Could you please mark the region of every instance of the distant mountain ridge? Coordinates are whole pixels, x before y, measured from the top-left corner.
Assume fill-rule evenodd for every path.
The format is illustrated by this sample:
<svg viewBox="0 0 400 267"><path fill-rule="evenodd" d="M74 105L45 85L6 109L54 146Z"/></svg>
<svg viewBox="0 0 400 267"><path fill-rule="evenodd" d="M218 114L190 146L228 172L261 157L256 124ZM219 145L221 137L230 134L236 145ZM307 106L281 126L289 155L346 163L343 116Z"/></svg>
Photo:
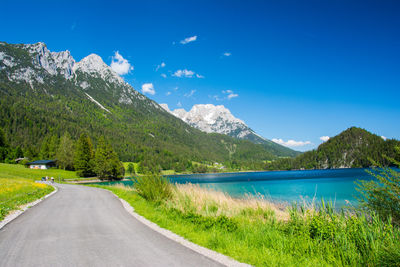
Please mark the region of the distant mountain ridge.
<svg viewBox="0 0 400 267"><path fill-rule="evenodd" d="M380 136L371 133L364 129L356 127L351 127L325 142L320 145L317 149L306 152L292 159L284 159L273 162L266 168L273 169L320 169L343 168L365 168L374 165L373 161L384 166L391 165L391 162L385 157L389 157L400 161L400 156L395 147L400 147L400 141L393 139L389 139L385 140Z"/></svg>
<svg viewBox="0 0 400 267"><path fill-rule="evenodd" d="M167 104L160 104L165 110L192 126L204 132L211 133L218 133L227 135L238 139L247 140L256 144L261 144L275 150L275 153L281 156L294 156L300 153L275 143L267 139L262 137L256 133L241 120L232 115L229 109L228 109L222 105L204 104L197 104L192 107L190 111L188 111L181 109L170 110Z"/></svg>
<svg viewBox="0 0 400 267"><path fill-rule="evenodd" d="M76 63L69 51L55 52L49 51L44 43L28 44L10 44L0 41L0 127L4 129L11 144L37 153L45 137L51 135L61 136L65 132L69 132L73 138L77 138L82 132L87 132L95 142L101 136L105 136L112 144L122 160L158 164L165 169L174 168L177 164L181 166L192 161L226 162L224 161L251 162L273 159L280 155L272 149L218 134L207 134L195 129L164 110L160 105L140 93L127 83L105 63L98 55L92 54Z"/></svg>

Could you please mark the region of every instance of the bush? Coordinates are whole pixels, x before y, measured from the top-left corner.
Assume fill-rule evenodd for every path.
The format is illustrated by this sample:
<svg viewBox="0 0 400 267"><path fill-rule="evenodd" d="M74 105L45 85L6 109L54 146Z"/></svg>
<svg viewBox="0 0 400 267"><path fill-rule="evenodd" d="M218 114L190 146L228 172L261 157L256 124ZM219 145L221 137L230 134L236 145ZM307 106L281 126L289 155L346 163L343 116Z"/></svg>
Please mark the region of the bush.
<svg viewBox="0 0 400 267"><path fill-rule="evenodd" d="M136 177L133 179L134 186L138 194L147 200L157 203L159 203L164 200L170 199L173 193L172 190L172 186L166 178L156 174L150 174L145 176Z"/></svg>
<svg viewBox="0 0 400 267"><path fill-rule="evenodd" d="M368 181L361 181L357 183L357 190L361 193L362 197L359 200L362 208L363 208L376 213L384 220L391 220L392 223L398 227L400 227L400 172L397 171L391 168L386 168L380 167L368 172L377 179L376 180ZM400 164L394 160L387 158L399 167Z"/></svg>

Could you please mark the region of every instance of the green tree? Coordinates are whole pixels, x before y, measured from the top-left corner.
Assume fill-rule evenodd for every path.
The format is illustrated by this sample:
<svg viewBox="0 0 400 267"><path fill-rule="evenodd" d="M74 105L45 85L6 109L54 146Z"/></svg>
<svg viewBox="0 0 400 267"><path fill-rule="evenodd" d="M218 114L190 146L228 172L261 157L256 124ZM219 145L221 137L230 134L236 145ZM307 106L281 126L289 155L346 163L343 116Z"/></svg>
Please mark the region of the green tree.
<svg viewBox="0 0 400 267"><path fill-rule="evenodd" d="M49 153L49 138L47 137L45 137L42 142L40 150L39 157L42 159L48 159L50 158Z"/></svg>
<svg viewBox="0 0 400 267"><path fill-rule="evenodd" d="M93 170L94 164L93 166L94 155L93 146L90 137L85 133L83 133L78 140L76 146L74 156L74 166L78 176L84 177L88 177L96 175L95 174Z"/></svg>
<svg viewBox="0 0 400 267"><path fill-rule="evenodd" d="M357 183L357 190L361 193L362 197L359 198L362 208L367 209L377 214L382 218L386 220L390 220L396 226L400 227L400 172L392 168L381 166L374 161L373 164L380 167L368 172L377 179L376 180L366 181L361 181ZM390 158L386 157L389 160L400 168L400 162ZM400 154L400 148L396 147L399 154Z"/></svg>
<svg viewBox="0 0 400 267"><path fill-rule="evenodd" d="M7 144L5 135L2 129L0 127L0 162L2 162L7 158L8 150L8 146Z"/></svg>
<svg viewBox="0 0 400 267"><path fill-rule="evenodd" d="M56 155L59 167L65 170L73 170L74 168L74 143L70 136L68 132L67 132L60 138L60 143L57 150Z"/></svg>
<svg viewBox="0 0 400 267"><path fill-rule="evenodd" d="M127 167L128 174L129 173L132 177L133 173L135 173L135 169L133 163L129 163Z"/></svg>
<svg viewBox="0 0 400 267"><path fill-rule="evenodd" d="M97 175L100 179L121 179L123 176L125 171L122 163L119 159L118 156L114 151L111 146L104 138L105 137L100 137L97 148L96 147L94 170Z"/></svg>
<svg viewBox="0 0 400 267"><path fill-rule="evenodd" d="M49 141L49 145L48 149L49 153L48 158L51 159L55 159L56 155L60 140L58 136L56 135L52 135Z"/></svg>
<svg viewBox="0 0 400 267"><path fill-rule="evenodd" d="M7 147L7 143L5 135L2 129L0 127L0 147Z"/></svg>

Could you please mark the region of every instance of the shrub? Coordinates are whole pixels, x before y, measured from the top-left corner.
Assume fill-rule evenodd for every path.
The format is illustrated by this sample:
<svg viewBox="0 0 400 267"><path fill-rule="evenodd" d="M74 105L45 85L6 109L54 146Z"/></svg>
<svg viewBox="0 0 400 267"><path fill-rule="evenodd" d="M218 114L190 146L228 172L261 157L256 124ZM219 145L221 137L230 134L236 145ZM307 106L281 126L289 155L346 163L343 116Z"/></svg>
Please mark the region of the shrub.
<svg viewBox="0 0 400 267"><path fill-rule="evenodd" d="M172 186L166 178L156 174L150 174L145 176L136 177L133 179L134 186L138 194L147 200L154 202L159 203L164 200L170 199L173 193L172 190Z"/></svg>
<svg viewBox="0 0 400 267"><path fill-rule="evenodd" d="M376 180L368 181L359 181L357 184L357 190L361 193L362 197L359 198L361 208L363 208L376 213L384 220L390 220L396 226L400 227L400 173L392 168L386 168L380 167L368 172L377 179ZM387 158L399 167L400 164L394 160Z"/></svg>

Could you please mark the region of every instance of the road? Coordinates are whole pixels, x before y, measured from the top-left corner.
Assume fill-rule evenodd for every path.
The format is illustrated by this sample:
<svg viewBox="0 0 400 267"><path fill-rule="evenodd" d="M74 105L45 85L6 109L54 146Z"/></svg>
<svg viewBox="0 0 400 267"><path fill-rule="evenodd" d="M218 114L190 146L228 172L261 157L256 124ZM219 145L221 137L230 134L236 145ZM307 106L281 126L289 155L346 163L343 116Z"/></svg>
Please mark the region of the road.
<svg viewBox="0 0 400 267"><path fill-rule="evenodd" d="M119 200L109 192L100 189L76 185L59 185L59 192L30 209L0 230L0 266L220 266L218 263L173 241L154 231L138 221L125 210Z"/></svg>

